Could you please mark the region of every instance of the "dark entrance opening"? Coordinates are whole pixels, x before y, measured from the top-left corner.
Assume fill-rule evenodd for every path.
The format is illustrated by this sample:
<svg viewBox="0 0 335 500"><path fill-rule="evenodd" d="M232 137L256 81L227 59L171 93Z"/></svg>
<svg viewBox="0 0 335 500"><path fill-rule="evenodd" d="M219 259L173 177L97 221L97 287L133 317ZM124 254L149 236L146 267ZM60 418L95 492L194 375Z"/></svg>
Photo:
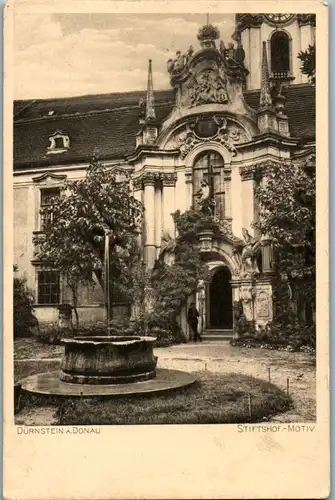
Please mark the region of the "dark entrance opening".
<svg viewBox="0 0 335 500"><path fill-rule="evenodd" d="M233 325L232 296L232 291L230 283L231 278L231 274L228 268L224 267L217 270L214 275L211 283L209 289L209 328L216 329L231 329Z"/></svg>

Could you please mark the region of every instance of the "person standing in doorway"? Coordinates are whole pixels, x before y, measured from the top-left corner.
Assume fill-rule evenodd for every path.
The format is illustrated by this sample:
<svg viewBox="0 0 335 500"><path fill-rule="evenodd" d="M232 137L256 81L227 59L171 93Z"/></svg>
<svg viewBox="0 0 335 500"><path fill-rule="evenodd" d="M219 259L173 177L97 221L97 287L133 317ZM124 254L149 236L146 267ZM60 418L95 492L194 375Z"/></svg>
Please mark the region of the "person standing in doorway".
<svg viewBox="0 0 335 500"><path fill-rule="evenodd" d="M202 341L200 334L198 332L198 323L199 313L196 307L194 302L192 302L188 310L188 322L190 327L193 334L193 338L194 342L197 342L197 340Z"/></svg>

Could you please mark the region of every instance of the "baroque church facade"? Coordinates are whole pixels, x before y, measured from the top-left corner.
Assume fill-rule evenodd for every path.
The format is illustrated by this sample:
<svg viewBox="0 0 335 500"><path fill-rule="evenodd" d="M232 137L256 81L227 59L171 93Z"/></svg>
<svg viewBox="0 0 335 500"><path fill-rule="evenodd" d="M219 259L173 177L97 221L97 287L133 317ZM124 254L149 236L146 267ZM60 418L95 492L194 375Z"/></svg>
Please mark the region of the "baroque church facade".
<svg viewBox="0 0 335 500"><path fill-rule="evenodd" d="M141 242L144 262L150 269L158 258L170 259L167 243L177 237L172 214L177 210L183 212L191 208L201 210L214 216L221 228L219 235L204 231L200 236L200 247L211 273L211 282L206 286L200 283L196 296L189 299L196 302L201 314L202 328L205 332L222 331L230 335L233 327L233 302L241 300L246 317L259 325L264 325L273 319L272 281L273 259L271 241L255 232L252 224L259 216L255 188L266 181L266 168L272 164L286 164L289 176L290 165L307 161L315 163L315 89L301 72L298 53L314 43L315 18L308 14L237 14L233 43L225 45L217 28L207 23L197 33L197 44L179 52L166 63L171 85L171 90L154 92L153 62L149 61L147 91L71 98L16 102L14 114L14 261L33 295L35 314L40 322L57 322L59 303L70 302L70 295L57 270L45 267L35 259L33 236L44 232L40 209L56 196L64 179L82 179L95 149L106 168L123 168L131 173L133 196L144 204L144 221ZM78 312L82 323L94 323L104 318L103 294L98 285L94 288L80 291ZM180 317L181 326L188 337L186 306ZM124 305L116 301L113 306L114 316L124 311Z"/></svg>

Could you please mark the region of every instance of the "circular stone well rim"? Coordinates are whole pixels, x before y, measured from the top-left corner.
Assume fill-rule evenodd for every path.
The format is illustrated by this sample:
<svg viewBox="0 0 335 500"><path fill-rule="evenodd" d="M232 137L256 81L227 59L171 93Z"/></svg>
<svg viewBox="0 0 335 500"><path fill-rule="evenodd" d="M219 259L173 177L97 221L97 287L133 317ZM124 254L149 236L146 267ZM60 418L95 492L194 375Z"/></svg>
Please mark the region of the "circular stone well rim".
<svg viewBox="0 0 335 500"><path fill-rule="evenodd" d="M70 338L62 338L61 341L62 344L68 344L72 343L79 344L106 344L111 343L111 344L115 343L116 345L125 344L136 342L143 342L141 341L149 342L153 342L157 340L157 337L141 336L124 336L126 335L118 336L90 336L78 336Z"/></svg>
<svg viewBox="0 0 335 500"><path fill-rule="evenodd" d="M58 371L41 373L29 376L20 381L22 391L40 396L51 397L65 397L69 398L84 397L90 398L93 397L102 398L128 396L133 396L158 393L164 393L185 388L194 384L198 380L193 373L176 370L158 368L156 378L145 381L128 383L129 384L111 384L103 385L79 384L64 382L60 380Z"/></svg>

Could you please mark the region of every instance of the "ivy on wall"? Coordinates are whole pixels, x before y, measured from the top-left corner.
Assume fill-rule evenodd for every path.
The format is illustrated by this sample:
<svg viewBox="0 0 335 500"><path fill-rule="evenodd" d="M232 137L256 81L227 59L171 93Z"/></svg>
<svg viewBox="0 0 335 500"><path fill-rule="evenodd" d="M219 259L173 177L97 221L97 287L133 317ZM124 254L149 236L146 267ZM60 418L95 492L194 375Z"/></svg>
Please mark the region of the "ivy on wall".
<svg viewBox="0 0 335 500"><path fill-rule="evenodd" d="M174 258L172 264L167 264L164 260L164 252L161 258L157 260L151 276L151 282L154 310L150 314L149 323L165 328L174 330L178 328L177 319L178 315L187 302L187 298L195 294L200 280L208 281L209 270L202 258L198 242L198 236L201 231L212 229L214 232L218 229L218 225L211 216L203 214L201 211L189 210L183 213L177 211L172 215L175 223L177 236L173 243L173 250Z"/></svg>

